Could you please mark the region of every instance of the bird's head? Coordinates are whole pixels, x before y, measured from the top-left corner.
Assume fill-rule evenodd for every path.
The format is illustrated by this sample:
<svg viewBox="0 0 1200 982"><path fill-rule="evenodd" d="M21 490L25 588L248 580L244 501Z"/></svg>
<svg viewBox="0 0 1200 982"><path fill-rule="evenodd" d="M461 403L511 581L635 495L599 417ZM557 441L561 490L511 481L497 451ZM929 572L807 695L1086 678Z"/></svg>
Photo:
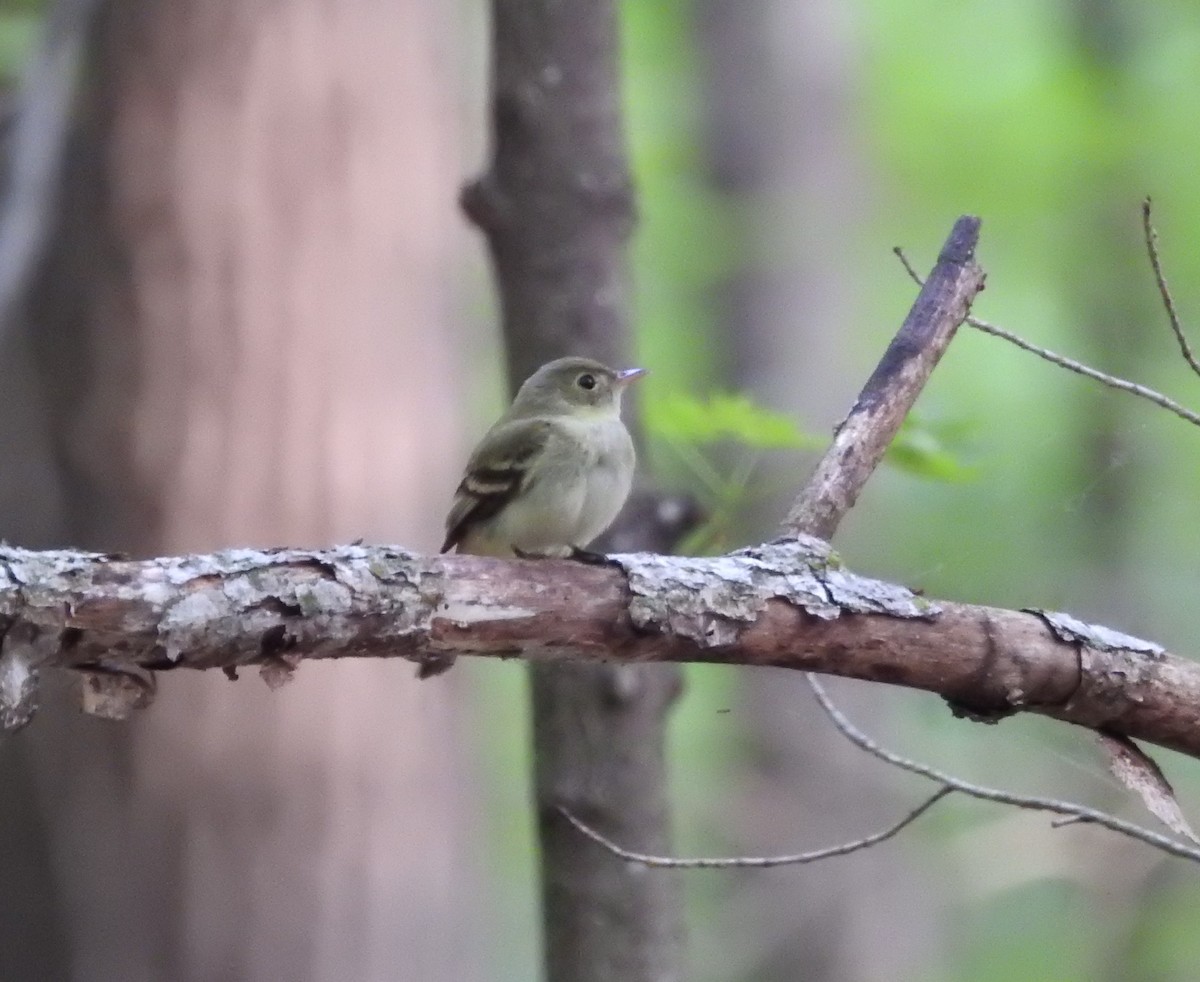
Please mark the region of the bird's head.
<svg viewBox="0 0 1200 982"><path fill-rule="evenodd" d="M578 417L619 414L622 395L629 384L647 373L641 368L615 370L593 359L572 356L558 359L542 366L521 385L513 404L513 411L524 415L562 414Z"/></svg>

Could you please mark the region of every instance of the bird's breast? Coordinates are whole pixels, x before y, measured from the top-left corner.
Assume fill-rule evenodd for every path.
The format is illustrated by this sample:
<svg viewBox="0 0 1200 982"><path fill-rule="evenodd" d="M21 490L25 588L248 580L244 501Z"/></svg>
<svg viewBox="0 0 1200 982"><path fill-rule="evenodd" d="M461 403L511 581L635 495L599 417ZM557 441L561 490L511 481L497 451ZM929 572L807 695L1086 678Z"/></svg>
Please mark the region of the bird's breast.
<svg viewBox="0 0 1200 982"><path fill-rule="evenodd" d="M548 448L547 461L554 461L532 477L526 492L504 510L495 532L522 550L536 552L586 546L612 523L630 493L635 466L635 453L631 438L618 418L611 421L561 422L553 439L565 442L557 448Z"/></svg>

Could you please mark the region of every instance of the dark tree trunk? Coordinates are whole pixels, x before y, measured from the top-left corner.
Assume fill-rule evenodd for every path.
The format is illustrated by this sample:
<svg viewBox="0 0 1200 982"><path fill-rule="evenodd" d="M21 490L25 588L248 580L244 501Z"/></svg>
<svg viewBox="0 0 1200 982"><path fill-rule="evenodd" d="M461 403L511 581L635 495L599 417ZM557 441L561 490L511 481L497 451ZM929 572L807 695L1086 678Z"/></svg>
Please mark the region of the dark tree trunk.
<svg viewBox="0 0 1200 982"><path fill-rule="evenodd" d="M487 235L500 293L510 384L514 388L540 364L564 354L590 355L617 366L630 364L627 244L635 217L621 114L616 4L611 0L562 1L494 0L492 103L494 155L489 171L463 192L464 209ZM668 845L664 736L666 713L681 683L677 668L548 665L532 667L536 799L542 855L546 962L551 982L660 982L681 978L679 883L673 875L645 874L582 839L555 809L563 804L616 840L639 849L662 852ZM662 548L665 543L642 536L639 545Z"/></svg>

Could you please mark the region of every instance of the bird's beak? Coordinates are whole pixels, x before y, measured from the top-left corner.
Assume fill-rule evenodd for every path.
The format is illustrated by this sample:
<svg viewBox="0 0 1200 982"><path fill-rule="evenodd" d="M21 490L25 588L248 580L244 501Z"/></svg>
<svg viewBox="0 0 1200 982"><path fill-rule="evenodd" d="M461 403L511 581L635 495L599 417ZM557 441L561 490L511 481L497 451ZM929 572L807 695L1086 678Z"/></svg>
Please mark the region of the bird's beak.
<svg viewBox="0 0 1200 982"><path fill-rule="evenodd" d="M616 374L616 383L622 387L648 374L648 370L643 368L632 368L619 371Z"/></svg>

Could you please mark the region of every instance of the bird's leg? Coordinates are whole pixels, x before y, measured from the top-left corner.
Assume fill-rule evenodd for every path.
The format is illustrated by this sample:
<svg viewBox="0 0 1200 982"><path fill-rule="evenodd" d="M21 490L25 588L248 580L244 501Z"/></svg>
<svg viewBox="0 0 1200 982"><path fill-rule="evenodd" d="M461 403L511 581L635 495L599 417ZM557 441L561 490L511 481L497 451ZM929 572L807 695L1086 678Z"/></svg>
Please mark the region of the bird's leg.
<svg viewBox="0 0 1200 982"><path fill-rule="evenodd" d="M589 565L621 567L619 563L602 553L586 550L571 544L565 553L545 553L533 551L527 551L514 546L512 548L515 555L519 558L529 560L539 560L559 558L563 558Z"/></svg>

